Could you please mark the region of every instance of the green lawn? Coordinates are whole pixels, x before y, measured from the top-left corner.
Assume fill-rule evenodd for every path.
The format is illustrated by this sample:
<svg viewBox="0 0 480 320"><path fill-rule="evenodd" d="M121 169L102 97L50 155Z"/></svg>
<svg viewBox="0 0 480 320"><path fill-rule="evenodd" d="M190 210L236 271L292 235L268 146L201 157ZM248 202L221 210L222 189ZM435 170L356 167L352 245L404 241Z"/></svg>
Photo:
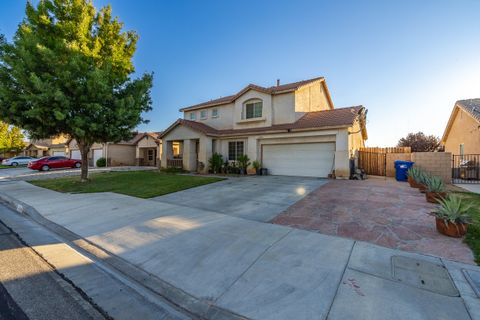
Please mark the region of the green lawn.
<svg viewBox="0 0 480 320"><path fill-rule="evenodd" d="M8 166L0 164L0 169L5 169L14 168L12 166Z"/></svg>
<svg viewBox="0 0 480 320"><path fill-rule="evenodd" d="M469 227L464 241L467 243L472 250L474 254L475 260L477 264L480 264L480 194L468 193L462 193L461 195L469 200L466 201L472 201L475 205L476 209L472 217L472 223Z"/></svg>
<svg viewBox="0 0 480 320"><path fill-rule="evenodd" d="M129 171L127 172L111 172L92 174L89 182L81 183L78 176L57 178L53 179L29 181L34 185L61 192L82 193L105 192L113 192L143 198L150 198L199 186L223 180L220 178L170 174L157 171Z"/></svg>

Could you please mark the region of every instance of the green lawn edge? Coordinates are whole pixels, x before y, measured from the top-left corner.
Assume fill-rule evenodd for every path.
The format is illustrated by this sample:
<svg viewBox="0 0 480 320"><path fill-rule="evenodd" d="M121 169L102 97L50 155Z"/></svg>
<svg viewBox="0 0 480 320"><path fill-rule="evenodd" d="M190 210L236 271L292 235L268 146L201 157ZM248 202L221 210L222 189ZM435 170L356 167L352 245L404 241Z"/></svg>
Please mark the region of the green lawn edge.
<svg viewBox="0 0 480 320"><path fill-rule="evenodd" d="M150 171L132 171L95 173L90 176L90 182L81 183L78 176L73 176L41 180L33 180L28 182L36 186L64 193L89 193L112 192L147 199L197 187L225 180L223 178L189 175L166 173L148 170Z"/></svg>
<svg viewBox="0 0 480 320"><path fill-rule="evenodd" d="M476 263L480 265L480 194L472 193L458 193L467 199L467 201L472 201L476 210L473 210L472 219L472 223L468 227L467 233L464 239L464 241L471 249L473 253L474 257Z"/></svg>

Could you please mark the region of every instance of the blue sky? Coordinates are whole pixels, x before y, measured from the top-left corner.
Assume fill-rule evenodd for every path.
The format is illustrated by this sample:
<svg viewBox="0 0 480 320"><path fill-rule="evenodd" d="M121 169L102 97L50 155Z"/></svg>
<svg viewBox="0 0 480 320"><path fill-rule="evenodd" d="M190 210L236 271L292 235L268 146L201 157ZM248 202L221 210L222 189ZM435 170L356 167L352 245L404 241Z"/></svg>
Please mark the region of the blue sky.
<svg viewBox="0 0 480 320"><path fill-rule="evenodd" d="M284 83L320 76L325 76L336 108L361 104L368 108L369 146L391 146L410 131L420 131L441 136L455 100L480 97L480 0L453 1L434 0L412 1L225 1L93 0L98 8L110 2L114 12L125 24L125 28L137 31L140 36L135 62L137 73L153 71L155 75L153 91L153 111L145 115L152 122L138 129L153 131L164 129L180 116L178 108L235 93L249 83L267 86L274 85L278 77ZM24 14L24 0L1 0L0 5L0 32L11 38Z"/></svg>

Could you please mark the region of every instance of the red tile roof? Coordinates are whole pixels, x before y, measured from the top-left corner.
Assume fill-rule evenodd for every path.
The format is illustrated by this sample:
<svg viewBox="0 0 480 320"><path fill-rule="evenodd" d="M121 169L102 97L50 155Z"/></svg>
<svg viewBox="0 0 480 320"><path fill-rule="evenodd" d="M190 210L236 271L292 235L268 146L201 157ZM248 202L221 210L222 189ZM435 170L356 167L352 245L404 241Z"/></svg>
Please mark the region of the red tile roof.
<svg viewBox="0 0 480 320"><path fill-rule="evenodd" d="M362 110L366 109L362 106L355 106L351 107L341 108L331 110L327 110L315 112L308 112L295 122L286 124L281 124L265 127L242 129L230 129L218 130L200 122L192 121L183 119L179 119L167 129L163 133L160 137L162 137L179 125L183 125L206 135L215 136L225 136L246 134L263 133L268 132L298 130L312 130L325 129L331 127L344 127L351 126Z"/></svg>
<svg viewBox="0 0 480 320"><path fill-rule="evenodd" d="M323 77L311 78L313 79L304 80L292 83L275 86L268 87L264 87L253 84L250 84L241 90L236 94L223 97L183 108L180 109L181 112L199 108L208 107L230 103L236 100L240 96L247 91L251 89L255 90L269 94L276 94L288 92L296 90L302 86L318 80L323 80Z"/></svg>

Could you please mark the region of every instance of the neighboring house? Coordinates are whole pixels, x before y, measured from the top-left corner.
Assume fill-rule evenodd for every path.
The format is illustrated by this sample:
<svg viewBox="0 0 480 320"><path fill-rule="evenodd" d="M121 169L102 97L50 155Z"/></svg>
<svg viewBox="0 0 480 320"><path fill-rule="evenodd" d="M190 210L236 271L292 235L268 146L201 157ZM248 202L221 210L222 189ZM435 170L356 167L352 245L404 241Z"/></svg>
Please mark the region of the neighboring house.
<svg viewBox="0 0 480 320"><path fill-rule="evenodd" d="M25 155L38 158L45 156L65 156L68 152L68 137L64 135L60 135L49 139L32 140L29 145L25 149Z"/></svg>
<svg viewBox="0 0 480 320"><path fill-rule="evenodd" d="M274 175L287 175L325 177L333 173L337 177L348 178L350 173L349 160L358 148L363 147L367 138L366 123L366 108L359 106L335 109L324 78L322 77L298 82L270 87L263 87L251 84L234 95L229 96L180 109L184 114L184 119L179 119L161 134L162 150L161 163L162 167L177 166L181 165L185 170L204 172L208 170L208 161L214 152L221 153L226 160L236 161L240 155L247 154L251 161L257 160Z"/></svg>
<svg viewBox="0 0 480 320"><path fill-rule="evenodd" d="M161 132L145 132L137 135L133 142L136 145L135 158L136 165L141 166L159 166L161 158L161 142L160 138Z"/></svg>
<svg viewBox="0 0 480 320"><path fill-rule="evenodd" d="M90 166L96 166L96 163L99 158L106 158L108 166L130 166L134 165L149 166L157 166L159 163L159 145L161 144L158 138L159 133L150 132L152 133L137 133L129 140L116 143L94 143L91 148L88 155L89 163ZM68 144L70 152L69 157L75 159L81 159L81 154L75 139L69 139Z"/></svg>
<svg viewBox="0 0 480 320"><path fill-rule="evenodd" d="M461 100L456 102L448 122L442 138L442 143L445 147L445 151L455 155L480 154L480 98L476 99Z"/></svg>

